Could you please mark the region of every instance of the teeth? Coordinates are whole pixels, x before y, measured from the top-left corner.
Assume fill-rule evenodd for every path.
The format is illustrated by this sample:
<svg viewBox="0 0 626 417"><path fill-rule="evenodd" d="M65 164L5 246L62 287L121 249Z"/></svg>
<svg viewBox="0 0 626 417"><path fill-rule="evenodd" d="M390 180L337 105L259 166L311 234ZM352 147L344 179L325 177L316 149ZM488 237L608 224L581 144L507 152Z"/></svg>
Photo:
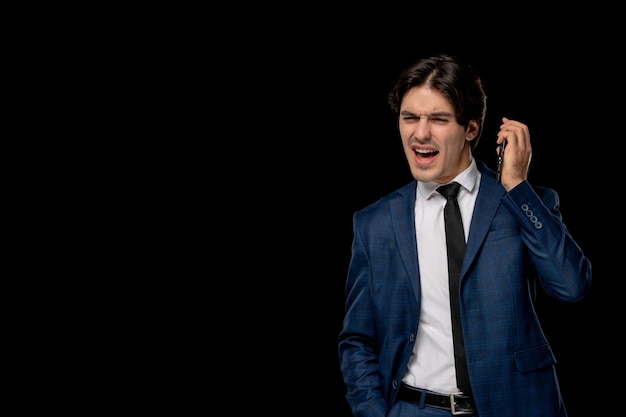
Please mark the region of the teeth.
<svg viewBox="0 0 626 417"><path fill-rule="evenodd" d="M424 154L436 153L438 151L432 150L425 150L415 149L416 154L417 153Z"/></svg>

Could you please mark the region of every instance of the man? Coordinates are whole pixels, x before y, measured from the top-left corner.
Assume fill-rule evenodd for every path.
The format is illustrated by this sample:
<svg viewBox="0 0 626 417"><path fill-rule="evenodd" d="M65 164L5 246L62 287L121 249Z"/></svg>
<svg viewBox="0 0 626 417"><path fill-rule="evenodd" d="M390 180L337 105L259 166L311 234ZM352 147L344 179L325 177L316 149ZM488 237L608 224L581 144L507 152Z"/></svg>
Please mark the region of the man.
<svg viewBox="0 0 626 417"><path fill-rule="evenodd" d="M561 218L558 195L554 190L530 185L527 178L532 152L528 126L504 117L495 143L503 150L500 177L471 154L481 136L486 110L486 98L481 79L471 66L452 56L440 55L421 60L403 71L389 95L389 104L398 117L399 135L414 180L354 214L352 254L346 281L346 312L338 344L341 369L347 390L346 398L355 417L450 416L453 412L471 416L492 417L567 416L555 370L556 361L533 307L532 288L540 287L550 296L564 302L576 302L586 295L591 283L591 263L569 233ZM466 243L460 274L458 293L449 289L444 209L446 202L438 186L455 182L461 184L458 199ZM458 301L465 357L455 359L450 300ZM462 386L454 370L466 361L470 385Z"/></svg>

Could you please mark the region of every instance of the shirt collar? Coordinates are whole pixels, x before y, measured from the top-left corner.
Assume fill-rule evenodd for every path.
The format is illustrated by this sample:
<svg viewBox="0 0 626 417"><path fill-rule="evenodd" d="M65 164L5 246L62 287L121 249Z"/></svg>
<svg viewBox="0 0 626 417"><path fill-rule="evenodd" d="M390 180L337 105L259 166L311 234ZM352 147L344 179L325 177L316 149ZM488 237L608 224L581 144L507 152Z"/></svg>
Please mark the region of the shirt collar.
<svg viewBox="0 0 626 417"><path fill-rule="evenodd" d="M477 167L475 159L470 154L471 161L470 166L454 178L451 182L457 181L460 185L471 193L476 186L479 175L479 171ZM428 199L439 186L444 185L435 181L425 182L418 181L418 190L425 199Z"/></svg>

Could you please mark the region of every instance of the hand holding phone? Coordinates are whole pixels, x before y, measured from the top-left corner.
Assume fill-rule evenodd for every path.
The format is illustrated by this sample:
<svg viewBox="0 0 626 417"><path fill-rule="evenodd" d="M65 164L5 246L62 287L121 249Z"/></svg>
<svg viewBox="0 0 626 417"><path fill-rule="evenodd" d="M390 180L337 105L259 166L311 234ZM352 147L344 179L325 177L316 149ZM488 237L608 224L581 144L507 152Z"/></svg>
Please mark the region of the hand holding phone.
<svg viewBox="0 0 626 417"><path fill-rule="evenodd" d="M500 146L498 153L497 162L497 171L496 180L499 184L501 181L501 175L503 158L504 152L507 142L506 138Z"/></svg>

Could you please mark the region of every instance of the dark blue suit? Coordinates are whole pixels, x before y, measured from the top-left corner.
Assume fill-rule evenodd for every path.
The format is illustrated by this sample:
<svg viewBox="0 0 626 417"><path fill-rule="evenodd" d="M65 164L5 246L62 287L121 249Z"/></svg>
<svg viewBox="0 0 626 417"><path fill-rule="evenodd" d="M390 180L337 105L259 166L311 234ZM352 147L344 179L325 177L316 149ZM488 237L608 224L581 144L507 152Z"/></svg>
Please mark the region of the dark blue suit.
<svg viewBox="0 0 626 417"><path fill-rule="evenodd" d="M563 417L567 415L562 401L554 365L556 360L542 330L533 306L531 284L535 278L549 295L564 302L577 302L587 293L591 282L591 264L561 221L558 195L554 190L532 186L525 181L507 193L495 180L494 172L477 161L482 177L470 228L461 276L460 296L462 321L470 378L475 402L481 417ZM339 336L339 356L349 404L356 417L385 417L392 407L414 345L418 328L421 296L414 217L417 183L413 181L354 214L352 256L348 272L346 310L343 328Z"/></svg>

